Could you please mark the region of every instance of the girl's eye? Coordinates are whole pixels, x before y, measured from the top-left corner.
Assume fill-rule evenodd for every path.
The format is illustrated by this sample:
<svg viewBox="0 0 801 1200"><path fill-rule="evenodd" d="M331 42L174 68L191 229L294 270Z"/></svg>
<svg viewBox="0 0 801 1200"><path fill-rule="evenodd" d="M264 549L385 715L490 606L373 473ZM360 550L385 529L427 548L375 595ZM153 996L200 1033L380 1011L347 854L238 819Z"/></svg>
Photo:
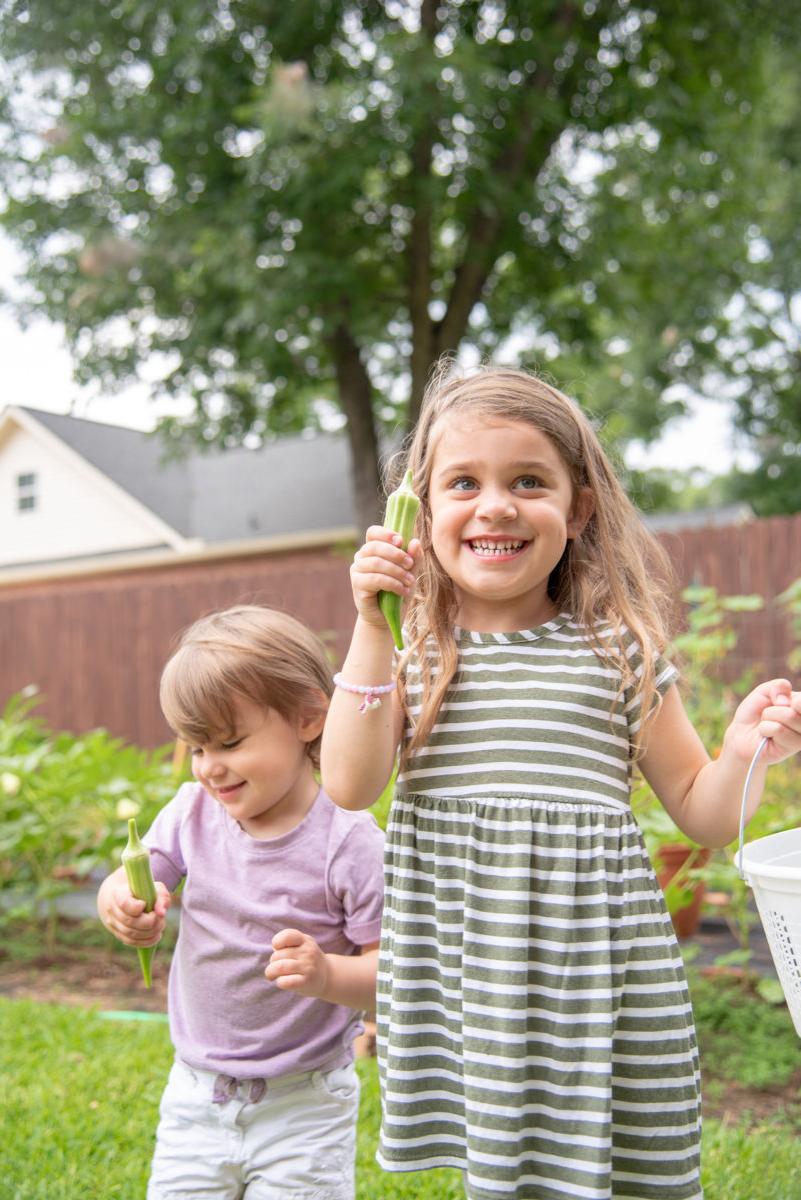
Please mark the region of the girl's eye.
<svg viewBox="0 0 801 1200"><path fill-rule="evenodd" d="M474 489L476 486L475 481L467 477L461 477L454 480L450 486L453 491L468 491Z"/></svg>
<svg viewBox="0 0 801 1200"><path fill-rule="evenodd" d="M537 477L531 476L522 476L517 482L516 486L523 490L538 490L543 486L541 482Z"/></svg>
<svg viewBox="0 0 801 1200"><path fill-rule="evenodd" d="M243 739L241 738L237 738L227 742L221 744L222 750L231 750L235 748L240 744Z"/></svg>

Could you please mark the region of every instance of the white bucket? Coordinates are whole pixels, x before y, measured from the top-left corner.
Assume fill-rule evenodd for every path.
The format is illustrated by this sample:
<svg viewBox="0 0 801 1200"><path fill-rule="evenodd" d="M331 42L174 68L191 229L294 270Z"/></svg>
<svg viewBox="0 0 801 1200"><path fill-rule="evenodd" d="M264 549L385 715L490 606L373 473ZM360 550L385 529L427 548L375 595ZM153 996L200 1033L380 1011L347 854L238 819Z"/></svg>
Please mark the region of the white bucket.
<svg viewBox="0 0 801 1200"><path fill-rule="evenodd" d="M734 860L742 877L751 887L782 989L797 1033L801 1036L801 829L789 830L766 836L747 845L743 844L746 802L752 771L768 740L763 738L750 765L744 786L740 824L740 848Z"/></svg>

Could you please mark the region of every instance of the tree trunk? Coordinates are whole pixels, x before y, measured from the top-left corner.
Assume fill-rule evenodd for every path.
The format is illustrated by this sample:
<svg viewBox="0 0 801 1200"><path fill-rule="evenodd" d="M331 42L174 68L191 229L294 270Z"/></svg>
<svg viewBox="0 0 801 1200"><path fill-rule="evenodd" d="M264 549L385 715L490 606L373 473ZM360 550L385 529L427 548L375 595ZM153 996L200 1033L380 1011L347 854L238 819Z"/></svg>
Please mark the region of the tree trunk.
<svg viewBox="0 0 801 1200"><path fill-rule="evenodd" d="M357 519L361 534L371 524L380 523L384 508L378 464L379 448L373 409L373 391L371 381L362 361L359 348L350 331L344 324L340 324L330 338L329 343L334 363L341 407L347 419L346 429L351 455L351 475Z"/></svg>

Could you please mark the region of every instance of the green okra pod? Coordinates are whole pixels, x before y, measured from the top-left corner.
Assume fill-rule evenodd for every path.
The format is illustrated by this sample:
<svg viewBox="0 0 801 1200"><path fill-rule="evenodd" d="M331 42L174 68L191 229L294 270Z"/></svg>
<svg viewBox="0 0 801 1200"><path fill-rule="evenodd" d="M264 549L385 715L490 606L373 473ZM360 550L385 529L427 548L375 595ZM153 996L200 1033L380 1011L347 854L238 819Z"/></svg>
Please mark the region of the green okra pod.
<svg viewBox="0 0 801 1200"><path fill-rule="evenodd" d="M398 488L388 496L383 525L402 536L402 549L406 549L413 533L420 502L412 487L412 471L408 470ZM402 597L394 592L382 591L378 595L379 607L392 633L396 648L401 651L404 647L401 622Z"/></svg>
<svg viewBox="0 0 801 1200"><path fill-rule="evenodd" d="M152 912L155 906L157 895L151 868L149 850L140 842L135 817L128 820L128 841L121 855L131 893L135 898L145 901L145 912ZM146 988L152 985L152 962L156 946L137 948L141 968Z"/></svg>

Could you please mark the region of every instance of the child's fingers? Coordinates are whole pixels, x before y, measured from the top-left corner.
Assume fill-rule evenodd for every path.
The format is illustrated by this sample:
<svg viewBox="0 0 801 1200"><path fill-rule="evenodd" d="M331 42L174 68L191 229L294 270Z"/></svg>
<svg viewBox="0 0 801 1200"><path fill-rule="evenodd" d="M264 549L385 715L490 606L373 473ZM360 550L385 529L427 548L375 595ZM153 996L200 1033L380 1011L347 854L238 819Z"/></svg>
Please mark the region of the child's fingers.
<svg viewBox="0 0 801 1200"><path fill-rule="evenodd" d="M118 900L118 906L121 912L127 916L133 918L139 918L144 912L145 906L145 902L133 896L129 893L121 896Z"/></svg>
<svg viewBox="0 0 801 1200"><path fill-rule="evenodd" d="M792 702L792 697L799 693L793 693L789 682L785 679L777 679L762 682L743 699L738 707L735 717L737 722L747 725L757 725L764 717L767 709L777 706L783 706Z"/></svg>
<svg viewBox="0 0 801 1200"><path fill-rule="evenodd" d="M274 935L271 944L274 950L281 950L302 945L307 936L301 932L292 928L285 928Z"/></svg>
<svg viewBox="0 0 801 1200"><path fill-rule="evenodd" d="M351 570L352 582L355 590L373 593L383 590L405 595L410 589L414 582L413 566L415 561L403 551L398 550L394 559L387 556L371 555L363 551L354 560Z"/></svg>
<svg viewBox="0 0 801 1200"><path fill-rule="evenodd" d="M365 536L365 545L374 542L379 542L390 543L397 546L401 544L402 540L399 534L395 531L383 525L373 525L367 528Z"/></svg>
<svg viewBox="0 0 801 1200"><path fill-rule="evenodd" d="M283 990L291 990L302 987L307 981L303 975L288 975L275 979L276 986Z"/></svg>
<svg viewBox="0 0 801 1200"><path fill-rule="evenodd" d="M161 917L166 917L167 910L171 907L172 901L172 896L164 883L157 881L155 884L157 895L156 905L154 910L156 914Z"/></svg>

